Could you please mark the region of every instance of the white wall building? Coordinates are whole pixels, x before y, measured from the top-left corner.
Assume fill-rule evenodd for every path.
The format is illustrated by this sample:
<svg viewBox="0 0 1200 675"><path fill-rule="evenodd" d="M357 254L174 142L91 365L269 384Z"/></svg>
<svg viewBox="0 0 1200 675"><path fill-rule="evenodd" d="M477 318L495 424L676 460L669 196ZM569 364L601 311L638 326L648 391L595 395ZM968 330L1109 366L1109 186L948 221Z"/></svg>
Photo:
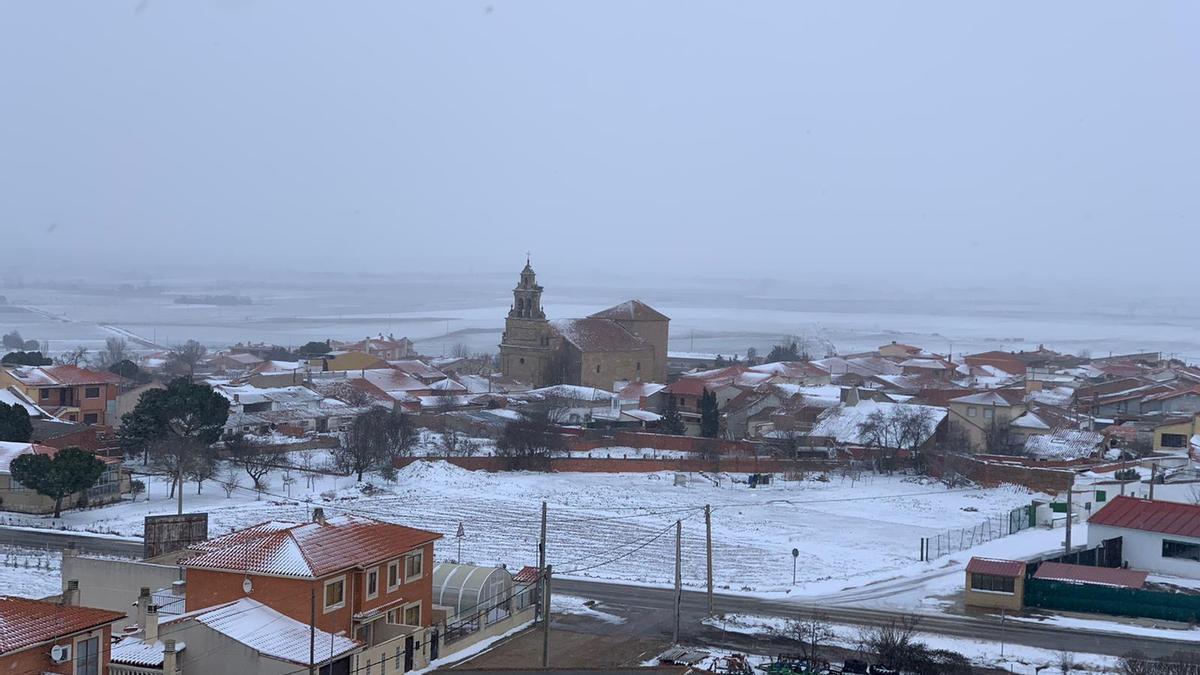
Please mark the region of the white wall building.
<svg viewBox="0 0 1200 675"><path fill-rule="evenodd" d="M1112 539L1121 538L1121 561L1130 568L1183 577L1200 578L1200 506L1122 496L1117 496L1088 520L1088 544L1090 548Z"/></svg>

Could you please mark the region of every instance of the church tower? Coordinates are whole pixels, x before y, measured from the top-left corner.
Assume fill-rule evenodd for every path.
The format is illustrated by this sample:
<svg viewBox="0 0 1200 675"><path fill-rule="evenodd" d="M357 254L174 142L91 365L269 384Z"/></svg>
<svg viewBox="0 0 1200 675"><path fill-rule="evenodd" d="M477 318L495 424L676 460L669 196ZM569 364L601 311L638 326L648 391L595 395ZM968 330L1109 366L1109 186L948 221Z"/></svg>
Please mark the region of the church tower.
<svg viewBox="0 0 1200 675"><path fill-rule="evenodd" d="M520 274L518 284L513 290L513 302L507 317L500 347L501 369L505 376L540 387L550 382L550 374L558 341L552 338L552 333L541 304L543 288L536 283L536 275L527 257L527 262Z"/></svg>

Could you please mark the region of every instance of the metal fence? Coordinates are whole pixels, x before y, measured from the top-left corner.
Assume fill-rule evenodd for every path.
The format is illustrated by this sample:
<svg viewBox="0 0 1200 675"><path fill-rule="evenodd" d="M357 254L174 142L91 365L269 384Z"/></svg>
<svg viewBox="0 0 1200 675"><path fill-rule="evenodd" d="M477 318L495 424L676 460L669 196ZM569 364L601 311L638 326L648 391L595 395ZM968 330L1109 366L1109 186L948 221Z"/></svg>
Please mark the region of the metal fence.
<svg viewBox="0 0 1200 675"><path fill-rule="evenodd" d="M949 530L920 540L920 560L929 561L957 552L1033 527L1035 523L1034 506L1030 505L1016 508L1009 512L992 515L973 526Z"/></svg>

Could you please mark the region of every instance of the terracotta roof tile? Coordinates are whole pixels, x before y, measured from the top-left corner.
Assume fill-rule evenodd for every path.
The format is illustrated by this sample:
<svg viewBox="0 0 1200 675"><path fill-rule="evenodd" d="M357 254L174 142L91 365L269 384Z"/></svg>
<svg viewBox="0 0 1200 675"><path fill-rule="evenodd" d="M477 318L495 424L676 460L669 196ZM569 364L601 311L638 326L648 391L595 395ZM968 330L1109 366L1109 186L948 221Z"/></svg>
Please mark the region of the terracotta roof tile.
<svg viewBox="0 0 1200 675"><path fill-rule="evenodd" d="M191 549L201 554L183 562L184 566L307 578L313 578L358 565L371 563L398 556L442 537L437 533L355 516L338 516L321 523L312 522L298 523L271 521L194 545Z"/></svg>
<svg viewBox="0 0 1200 675"><path fill-rule="evenodd" d="M96 608L61 605L57 603L10 596L0 596L0 654L15 651L68 636L122 619L126 614Z"/></svg>
<svg viewBox="0 0 1200 675"><path fill-rule="evenodd" d="M1116 568L1099 567L1051 562L1045 562L1040 564L1033 578L1074 583L1125 587L1137 589L1144 587L1149 572L1144 571Z"/></svg>

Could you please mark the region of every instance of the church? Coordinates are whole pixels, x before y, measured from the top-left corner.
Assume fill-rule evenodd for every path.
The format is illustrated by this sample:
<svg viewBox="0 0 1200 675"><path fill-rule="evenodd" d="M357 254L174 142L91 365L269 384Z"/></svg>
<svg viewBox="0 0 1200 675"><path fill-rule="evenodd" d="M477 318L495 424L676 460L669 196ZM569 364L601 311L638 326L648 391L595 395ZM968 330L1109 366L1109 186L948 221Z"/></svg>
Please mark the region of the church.
<svg viewBox="0 0 1200 675"><path fill-rule="evenodd" d="M617 381L649 381L666 382L669 318L639 300L631 300L580 319L547 320L541 302L543 287L537 284L535 273L528 260L513 292L513 303L508 314L500 348L501 368L504 376L541 387L557 384L589 386L611 391Z"/></svg>

